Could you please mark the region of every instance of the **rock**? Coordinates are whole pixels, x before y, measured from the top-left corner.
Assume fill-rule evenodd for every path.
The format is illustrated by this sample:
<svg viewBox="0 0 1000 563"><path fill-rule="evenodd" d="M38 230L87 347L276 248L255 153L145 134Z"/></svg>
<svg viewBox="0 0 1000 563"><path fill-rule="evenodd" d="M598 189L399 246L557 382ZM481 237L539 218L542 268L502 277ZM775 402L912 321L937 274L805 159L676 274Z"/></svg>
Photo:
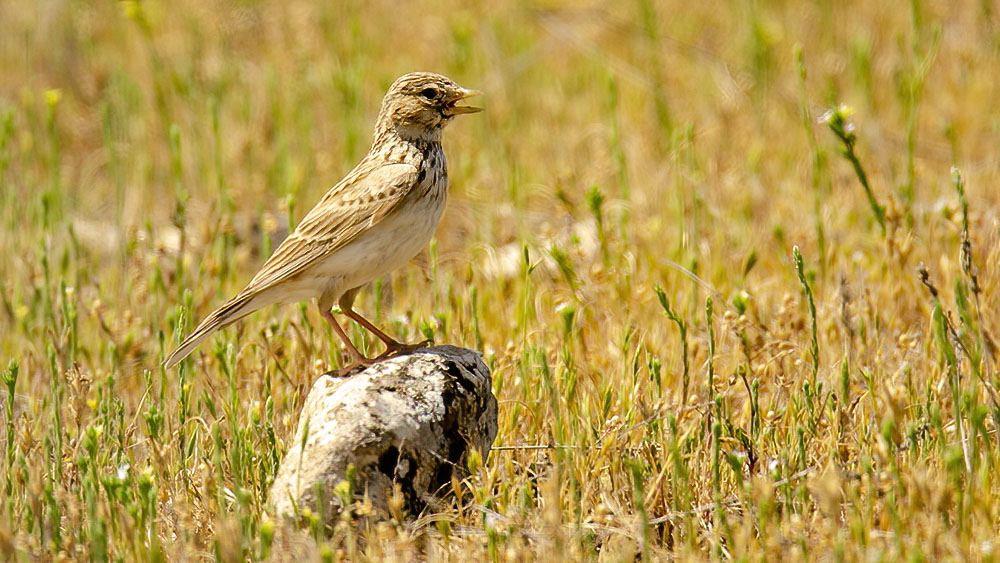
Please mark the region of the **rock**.
<svg viewBox="0 0 1000 563"><path fill-rule="evenodd" d="M401 491L405 509L412 515L419 513L433 496L451 490L452 475L460 479L467 476L467 454L475 448L485 460L497 432L497 403L492 391L491 373L478 352L451 346L438 346L381 362L348 377L322 376L315 382L303 407L296 432L270 491L270 501L277 515L295 516L307 508L330 519L340 511L348 468L352 466L354 499L368 497L376 509L386 512L395 486Z"/></svg>

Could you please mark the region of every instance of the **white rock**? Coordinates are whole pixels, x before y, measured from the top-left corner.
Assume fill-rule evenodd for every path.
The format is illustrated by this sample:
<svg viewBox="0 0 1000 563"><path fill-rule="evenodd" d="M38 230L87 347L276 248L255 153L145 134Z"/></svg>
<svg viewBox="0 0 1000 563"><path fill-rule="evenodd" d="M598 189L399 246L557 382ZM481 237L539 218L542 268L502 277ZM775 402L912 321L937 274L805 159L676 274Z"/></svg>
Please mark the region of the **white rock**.
<svg viewBox="0 0 1000 563"><path fill-rule="evenodd" d="M497 433L497 402L492 393L491 373L477 352L452 346L438 346L382 362L347 377L322 376L314 383L301 412L298 428L269 493L276 514L294 516L307 508L331 518L339 512L341 501L334 489L345 480L349 466L353 466L355 498L369 497L376 508L385 511L394 486L398 484L410 515L420 512L431 497L449 491L453 473L460 479L467 475L467 452L474 447L485 460Z"/></svg>

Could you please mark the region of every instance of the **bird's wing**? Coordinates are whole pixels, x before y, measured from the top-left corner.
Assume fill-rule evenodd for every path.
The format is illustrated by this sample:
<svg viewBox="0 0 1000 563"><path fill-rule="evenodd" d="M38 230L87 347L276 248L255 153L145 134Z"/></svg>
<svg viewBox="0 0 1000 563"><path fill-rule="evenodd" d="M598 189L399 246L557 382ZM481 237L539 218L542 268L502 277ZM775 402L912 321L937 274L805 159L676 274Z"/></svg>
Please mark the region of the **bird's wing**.
<svg viewBox="0 0 1000 563"><path fill-rule="evenodd" d="M418 169L411 164L395 163L366 169L361 165L329 191L303 219L296 228L278 247L247 286L241 293L255 293L273 286L299 274L317 260L339 250L386 217L402 204L418 183Z"/></svg>

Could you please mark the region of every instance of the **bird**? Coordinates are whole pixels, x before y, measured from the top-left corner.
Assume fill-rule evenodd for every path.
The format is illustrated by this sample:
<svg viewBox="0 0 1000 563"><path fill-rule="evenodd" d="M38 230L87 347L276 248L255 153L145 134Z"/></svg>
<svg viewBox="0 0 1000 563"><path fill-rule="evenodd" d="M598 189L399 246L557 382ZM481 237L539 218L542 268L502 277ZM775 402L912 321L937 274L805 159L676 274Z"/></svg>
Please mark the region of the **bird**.
<svg viewBox="0 0 1000 563"><path fill-rule="evenodd" d="M356 295L366 284L405 265L430 242L445 207L448 188L447 164L441 141L443 129L455 116L480 112L484 108L468 105L466 99L482 92L462 87L444 75L430 72L412 72L395 79L382 100L370 150L352 170L320 199L269 257L244 289L208 315L163 361L166 368L175 367L215 331L242 319L263 307L315 299L321 316L330 324L358 365L366 365L428 345L427 341L416 344L403 344L392 338L352 308ZM346 317L358 323L384 343L387 351L371 359L357 349L331 311L335 302Z"/></svg>

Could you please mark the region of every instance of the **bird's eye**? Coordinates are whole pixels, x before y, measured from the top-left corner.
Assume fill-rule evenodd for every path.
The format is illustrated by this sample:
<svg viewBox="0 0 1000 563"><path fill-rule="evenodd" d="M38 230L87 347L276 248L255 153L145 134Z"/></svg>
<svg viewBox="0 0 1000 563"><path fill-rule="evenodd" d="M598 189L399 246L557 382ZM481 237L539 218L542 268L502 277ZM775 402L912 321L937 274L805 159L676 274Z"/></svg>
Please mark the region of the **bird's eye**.
<svg viewBox="0 0 1000 563"><path fill-rule="evenodd" d="M431 100L435 99L438 95L438 90L431 87L429 87L424 89L420 92L420 96L426 99Z"/></svg>

